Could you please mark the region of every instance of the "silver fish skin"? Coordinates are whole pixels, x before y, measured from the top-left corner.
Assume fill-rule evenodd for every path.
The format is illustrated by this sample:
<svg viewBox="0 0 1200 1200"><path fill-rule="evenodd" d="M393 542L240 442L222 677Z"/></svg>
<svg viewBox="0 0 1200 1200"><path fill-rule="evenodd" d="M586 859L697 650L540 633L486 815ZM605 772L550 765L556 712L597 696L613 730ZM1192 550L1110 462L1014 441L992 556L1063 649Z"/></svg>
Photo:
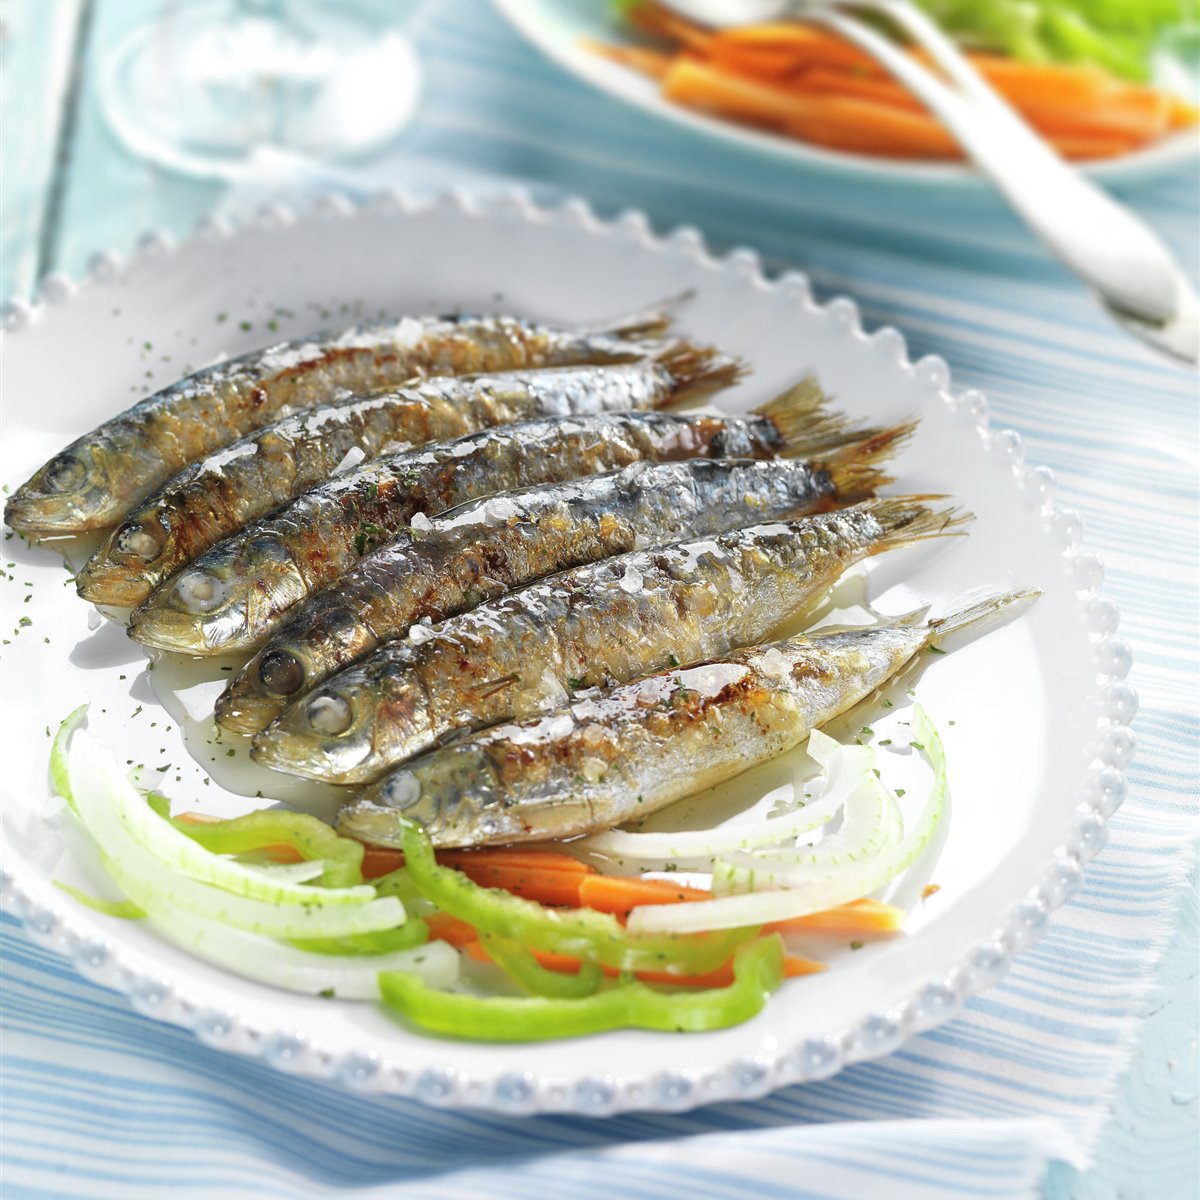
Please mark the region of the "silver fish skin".
<svg viewBox="0 0 1200 1200"><path fill-rule="evenodd" d="M685 463L640 463L613 474L537 487L471 503L438 516L419 535L402 534L361 561L333 584L297 607L232 681L217 703L217 721L243 734L263 730L296 697L389 639L400 637L419 619L440 620L543 575L645 546L664 544L692 534L717 533L751 521L798 516L833 502L845 504L872 494L886 478L875 464L893 448L894 440L876 434L811 460L691 460ZM808 447L799 433L783 441L784 452L801 453ZM819 421L812 436L823 443L828 437Z"/></svg>
<svg viewBox="0 0 1200 1200"><path fill-rule="evenodd" d="M143 400L66 446L14 492L5 507L5 522L16 531L34 535L64 535L109 528L186 466L276 419L286 409L311 408L343 390L359 393L393 387L421 374L459 375L536 367L627 362L647 353L637 340L662 332L669 320L661 313L652 313L613 322L609 327L574 331L508 316L420 316L299 337L202 369Z"/></svg>
<svg viewBox="0 0 1200 1200"><path fill-rule="evenodd" d="M538 484L560 482L630 465L634 462L681 460L736 448L740 437L753 442L751 423L734 418L645 412L583 416L506 425L367 464L322 484L208 550L157 590L130 617L130 635L157 648L198 655L254 649L265 640L288 608L341 577L360 558L418 521L475 498Z"/></svg>
<svg viewBox="0 0 1200 1200"><path fill-rule="evenodd" d="M651 359L602 367L569 367L483 376L439 377L416 381L396 391L340 398L337 402L302 411L264 427L188 467L130 513L86 564L76 579L78 594L93 602L128 608L144 602L154 587L219 540L329 477L353 449L370 459L394 450L455 438L490 426L550 416L658 408L719 387L737 377L736 363L684 342L672 341Z"/></svg>
<svg viewBox="0 0 1200 1200"><path fill-rule="evenodd" d="M255 760L297 774L342 784L366 782L401 762L467 731L560 708L575 690L623 683L671 665L706 659L763 639L785 622L794 621L826 593L844 569L870 555L946 533L963 521L951 511L933 511L918 499L872 500L837 512L754 526L615 557L567 571L482 605L430 629L418 626L407 640L388 643L356 665L331 677L254 740Z"/></svg>
<svg viewBox="0 0 1200 1200"><path fill-rule="evenodd" d="M881 687L926 645L976 624L984 628L1035 599L1036 590L997 596L943 619L918 624L919 616L882 627L797 637L741 650L695 666L664 672L576 702L550 715L495 727L412 760L364 791L341 811L339 831L374 844L398 845L397 815L421 822L439 847L475 846L561 838L599 831L646 815L792 749L812 731Z"/></svg>

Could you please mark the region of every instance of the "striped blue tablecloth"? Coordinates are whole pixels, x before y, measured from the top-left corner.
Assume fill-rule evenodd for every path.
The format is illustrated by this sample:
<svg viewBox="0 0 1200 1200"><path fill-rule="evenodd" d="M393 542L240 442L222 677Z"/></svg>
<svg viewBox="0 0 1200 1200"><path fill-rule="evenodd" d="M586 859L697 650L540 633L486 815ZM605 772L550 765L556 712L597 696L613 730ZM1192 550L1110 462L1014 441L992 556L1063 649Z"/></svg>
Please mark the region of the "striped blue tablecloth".
<svg viewBox="0 0 1200 1200"><path fill-rule="evenodd" d="M717 247L753 243L772 265L804 268L821 293L846 292L859 299L868 325L895 324L907 333L913 354L939 353L953 365L956 384L987 391L996 423L1020 430L1030 459L1057 471L1060 499L1083 512L1089 546L1107 560L1106 593L1120 602L1141 702L1129 797L1078 895L1002 983L968 1004L963 1015L884 1061L854 1067L831 1081L684 1115L524 1119L430 1110L408 1101L370 1099L275 1074L257 1062L223 1056L134 1013L126 1002L86 982L3 922L4 1197L325 1196L869 1197L1012 1197L1039 1194L1048 1159L1087 1165L1128 1059L1192 852L1197 766L1197 382L1120 335L986 192L872 186L801 174L667 128L578 86L514 37L480 0L426 4L418 32L428 85L419 121L383 163L335 177L350 192L385 182L418 186L520 179L551 192L579 192L604 211L641 206L660 227L696 223ZM1190 265L1198 263L1200 185L1195 166L1130 195ZM271 157L258 183L228 197L235 209L282 189L301 194L332 181L323 171ZM1196 1165L1174 1140L1178 1164L1155 1162L1156 1197L1190 1195Z"/></svg>

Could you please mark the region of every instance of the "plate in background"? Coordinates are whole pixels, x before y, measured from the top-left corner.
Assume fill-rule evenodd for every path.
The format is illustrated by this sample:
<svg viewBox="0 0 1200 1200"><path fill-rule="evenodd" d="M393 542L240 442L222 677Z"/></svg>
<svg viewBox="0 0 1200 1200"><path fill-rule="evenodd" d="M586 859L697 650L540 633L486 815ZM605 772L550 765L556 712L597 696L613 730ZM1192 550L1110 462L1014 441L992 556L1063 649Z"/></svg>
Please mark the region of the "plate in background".
<svg viewBox="0 0 1200 1200"><path fill-rule="evenodd" d="M634 40L616 17L608 0L492 0L495 7L518 31L568 72L620 100L688 129L776 160L826 174L842 174L869 181L950 186L991 186L975 169L961 164L891 160L825 149L791 138L681 107L662 98L656 82L585 49L584 40L619 42ZM1084 173L1102 183L1122 184L1164 175L1197 158L1200 142L1195 130L1184 130L1146 148L1115 159L1079 166Z"/></svg>

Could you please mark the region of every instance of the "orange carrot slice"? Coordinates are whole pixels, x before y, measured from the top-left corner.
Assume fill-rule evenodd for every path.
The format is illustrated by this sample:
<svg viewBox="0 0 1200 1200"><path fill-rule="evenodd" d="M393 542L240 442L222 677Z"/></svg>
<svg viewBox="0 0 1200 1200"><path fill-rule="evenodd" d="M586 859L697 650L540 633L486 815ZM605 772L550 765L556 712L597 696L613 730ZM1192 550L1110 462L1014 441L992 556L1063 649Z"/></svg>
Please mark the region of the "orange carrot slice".
<svg viewBox="0 0 1200 1200"><path fill-rule="evenodd" d="M626 45L616 45L586 40L582 45L598 55L653 79L661 79L665 77L673 58L671 54L663 51L640 46Z"/></svg>
<svg viewBox="0 0 1200 1200"><path fill-rule="evenodd" d="M478 934L474 927L462 920L447 913L438 912L422 917L429 929L430 940L441 940L455 946L461 947L473 942L477 942Z"/></svg>
<svg viewBox="0 0 1200 1200"><path fill-rule="evenodd" d="M501 847L472 850L449 850L436 853L439 863L463 870L469 874L476 868L495 867L541 871L560 871L581 875L593 872L593 868L566 853L541 848ZM404 867L403 852L393 848L368 845L364 847L363 878L372 879Z"/></svg>
<svg viewBox="0 0 1200 1200"><path fill-rule="evenodd" d="M862 899L830 909L801 917L774 923L764 927L764 932L831 934L838 935L885 933L898 931L902 927L906 914L902 909L872 899Z"/></svg>
<svg viewBox="0 0 1200 1200"><path fill-rule="evenodd" d="M709 891L664 880L621 877L592 874L580 883L579 896L581 906L612 914L625 915L633 908L641 905L706 900L711 898Z"/></svg>

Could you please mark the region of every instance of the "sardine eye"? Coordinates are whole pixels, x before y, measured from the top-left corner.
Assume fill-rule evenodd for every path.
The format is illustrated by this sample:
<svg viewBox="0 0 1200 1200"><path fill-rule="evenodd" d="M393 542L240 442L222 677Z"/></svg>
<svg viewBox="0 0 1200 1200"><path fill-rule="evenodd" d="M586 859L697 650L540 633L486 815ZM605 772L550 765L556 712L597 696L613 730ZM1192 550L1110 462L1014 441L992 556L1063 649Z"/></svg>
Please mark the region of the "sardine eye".
<svg viewBox="0 0 1200 1200"><path fill-rule="evenodd" d="M187 611L195 613L208 613L220 607L228 595L229 587L227 582L207 572L196 571L185 573L176 584L175 593L182 607Z"/></svg>
<svg viewBox="0 0 1200 1200"><path fill-rule="evenodd" d="M277 695L291 695L300 690L304 683L305 673L303 666L295 656L285 651L273 651L264 657L259 669L260 680L269 691Z"/></svg>
<svg viewBox="0 0 1200 1200"><path fill-rule="evenodd" d="M253 560L272 562L288 562L289 554L287 548L276 538L268 535L264 535L251 539L246 548L246 556Z"/></svg>
<svg viewBox="0 0 1200 1200"><path fill-rule="evenodd" d="M308 722L316 732L330 736L337 736L343 734L350 728L352 721L352 711L349 702L341 696L324 692L312 698L307 707Z"/></svg>
<svg viewBox="0 0 1200 1200"><path fill-rule="evenodd" d="M115 548L119 553L148 562L155 560L162 552L162 528L151 525L130 524L122 529L117 539Z"/></svg>
<svg viewBox="0 0 1200 1200"><path fill-rule="evenodd" d="M422 789L417 779L411 772L403 771L395 774L386 785L385 793L388 804L393 807L403 810L414 806L420 799Z"/></svg>
<svg viewBox="0 0 1200 1200"><path fill-rule="evenodd" d="M44 478L45 487L50 491L63 493L75 490L84 482L86 475L86 468L79 458L69 453L62 453L55 458L45 467Z"/></svg>

